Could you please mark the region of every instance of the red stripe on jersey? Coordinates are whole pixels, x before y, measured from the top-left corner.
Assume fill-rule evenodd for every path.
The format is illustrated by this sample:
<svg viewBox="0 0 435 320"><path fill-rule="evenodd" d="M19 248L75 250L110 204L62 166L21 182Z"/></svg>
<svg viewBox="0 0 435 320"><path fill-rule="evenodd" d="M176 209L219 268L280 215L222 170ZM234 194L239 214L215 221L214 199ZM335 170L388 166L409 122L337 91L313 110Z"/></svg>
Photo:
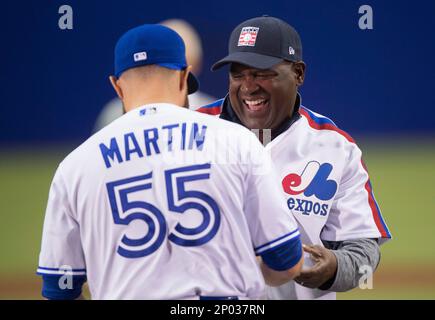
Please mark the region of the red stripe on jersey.
<svg viewBox="0 0 435 320"><path fill-rule="evenodd" d="M202 113L212 115L219 115L221 112L221 107L219 106L217 106L215 107L208 108L204 107L199 108L195 111Z"/></svg>
<svg viewBox="0 0 435 320"><path fill-rule="evenodd" d="M384 224L382 221L382 217L380 212L373 195L373 190L371 186L370 180L369 177L365 185L365 188L368 193L368 199L370 207L372 212L373 218L377 227L383 238L391 238L391 236L384 226ZM364 169L367 173L369 175L367 168L363 160L361 158L361 163Z"/></svg>

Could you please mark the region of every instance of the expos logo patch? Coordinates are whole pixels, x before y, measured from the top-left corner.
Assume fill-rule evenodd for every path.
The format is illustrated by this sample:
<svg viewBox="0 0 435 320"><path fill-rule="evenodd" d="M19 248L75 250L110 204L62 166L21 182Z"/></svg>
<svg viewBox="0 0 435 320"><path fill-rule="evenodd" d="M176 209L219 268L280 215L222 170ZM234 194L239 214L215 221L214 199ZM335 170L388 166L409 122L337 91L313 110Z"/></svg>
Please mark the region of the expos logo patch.
<svg viewBox="0 0 435 320"><path fill-rule="evenodd" d="M238 46L255 46L256 41L259 29L258 27L244 27L242 29L239 37Z"/></svg>
<svg viewBox="0 0 435 320"><path fill-rule="evenodd" d="M297 195L303 193L307 198L313 195L319 199L324 201L332 199L337 189L337 183L333 180L328 180L329 175L332 171L333 166L329 163L325 163L321 164L316 161L311 161L306 166L300 175L292 173L283 178L282 185L285 192L291 195Z"/></svg>
<svg viewBox="0 0 435 320"><path fill-rule="evenodd" d="M336 192L338 187L337 182L328 178L334 167L329 163L325 163L321 164L316 161L310 161L303 170L301 174L291 173L284 177L282 184L284 191L288 194L294 196L302 194L307 197L315 196L321 202L297 198L290 197L287 202L289 209L301 212L302 214L309 215L312 213L316 215L326 216L329 209L329 204L324 202L332 199Z"/></svg>

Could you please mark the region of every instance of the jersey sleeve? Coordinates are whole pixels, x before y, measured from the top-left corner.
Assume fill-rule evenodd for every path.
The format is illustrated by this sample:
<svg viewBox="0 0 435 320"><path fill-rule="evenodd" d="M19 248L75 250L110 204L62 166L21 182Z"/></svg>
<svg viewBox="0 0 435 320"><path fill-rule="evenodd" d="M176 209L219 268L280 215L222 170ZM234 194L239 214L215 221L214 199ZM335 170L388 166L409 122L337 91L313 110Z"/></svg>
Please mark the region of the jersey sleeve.
<svg viewBox="0 0 435 320"><path fill-rule="evenodd" d="M375 199L368 172L362 159L362 154L360 149L354 143L347 159L347 163L341 178L337 193L332 204L330 213L327 221L321 233L321 239L328 241L338 241L351 240L361 238L377 238L381 244L392 237L383 218L378 205Z"/></svg>
<svg viewBox="0 0 435 320"><path fill-rule="evenodd" d="M81 244L79 223L75 220L67 195L66 187L62 175L62 171L60 166L53 179L49 193L48 202L45 215L41 248L37 273L43 277L43 288L42 293L44 297L51 299L73 299L78 297L81 293L81 286L86 278L86 269L84 256Z"/></svg>
<svg viewBox="0 0 435 320"><path fill-rule="evenodd" d="M302 255L302 247L297 223L285 205L285 200L274 168L269 154L263 147L253 133L248 145L249 150L248 173L246 179L246 194L244 211L248 222L254 248L256 255L260 255L265 263L271 268L275 270L286 270L298 263Z"/></svg>

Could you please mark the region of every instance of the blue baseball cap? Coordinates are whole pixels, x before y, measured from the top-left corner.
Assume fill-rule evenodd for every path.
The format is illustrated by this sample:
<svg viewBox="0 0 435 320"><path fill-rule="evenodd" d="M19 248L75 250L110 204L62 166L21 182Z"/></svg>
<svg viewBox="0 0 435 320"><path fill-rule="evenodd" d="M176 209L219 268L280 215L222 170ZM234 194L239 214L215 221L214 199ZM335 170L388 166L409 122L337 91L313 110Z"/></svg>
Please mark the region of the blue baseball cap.
<svg viewBox="0 0 435 320"><path fill-rule="evenodd" d="M175 70L183 70L188 66L186 61L184 41L176 32L169 28L162 25L154 24L147 24L131 29L121 36L116 45L114 66L115 70L115 75L118 79L123 72L129 69L142 66L156 64L163 67ZM190 72L188 76L188 94L196 92L199 87L199 83L195 76Z"/></svg>

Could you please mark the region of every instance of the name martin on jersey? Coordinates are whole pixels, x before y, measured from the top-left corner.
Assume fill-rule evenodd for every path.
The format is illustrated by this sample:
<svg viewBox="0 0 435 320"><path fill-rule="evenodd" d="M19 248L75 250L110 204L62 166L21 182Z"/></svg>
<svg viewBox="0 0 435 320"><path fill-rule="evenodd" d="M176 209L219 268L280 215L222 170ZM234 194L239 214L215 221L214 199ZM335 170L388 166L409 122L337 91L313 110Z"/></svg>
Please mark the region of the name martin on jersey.
<svg viewBox="0 0 435 320"><path fill-rule="evenodd" d="M142 158L146 155L147 156L155 155L165 151L171 152L176 149L181 150L191 150L195 148L200 151L202 151L207 130L207 126L196 123L187 123L183 122L166 125L159 127L145 129L139 134L136 132L125 133L122 137L111 137L109 143L100 143L99 146L106 168L110 168L115 163L121 163L125 161L129 161L133 158Z"/></svg>
<svg viewBox="0 0 435 320"><path fill-rule="evenodd" d="M328 178L334 167L329 163L325 163L321 164L316 161L310 161L305 167L300 175L295 173L291 173L285 176L282 181L282 186L285 192L293 197L288 198L287 203L289 209L297 211L305 215L313 214L319 216L327 216L329 209L329 202L334 196L338 187L337 182ZM312 196L321 201L303 199L300 197L308 198Z"/></svg>

